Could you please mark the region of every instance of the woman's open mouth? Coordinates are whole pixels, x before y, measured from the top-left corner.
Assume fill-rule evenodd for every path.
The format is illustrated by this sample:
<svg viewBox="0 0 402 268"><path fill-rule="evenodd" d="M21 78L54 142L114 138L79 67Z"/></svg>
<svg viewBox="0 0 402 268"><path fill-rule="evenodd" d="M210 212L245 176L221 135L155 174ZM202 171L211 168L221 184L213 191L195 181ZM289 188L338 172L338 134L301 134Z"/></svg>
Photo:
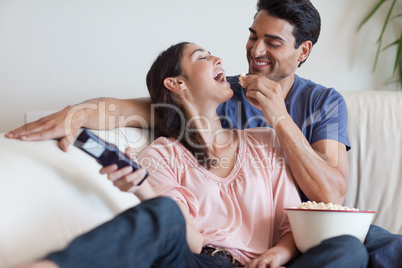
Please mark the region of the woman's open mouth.
<svg viewBox="0 0 402 268"><path fill-rule="evenodd" d="M225 73L223 70L221 70L217 71L213 76L213 79L219 82L226 82L226 78Z"/></svg>

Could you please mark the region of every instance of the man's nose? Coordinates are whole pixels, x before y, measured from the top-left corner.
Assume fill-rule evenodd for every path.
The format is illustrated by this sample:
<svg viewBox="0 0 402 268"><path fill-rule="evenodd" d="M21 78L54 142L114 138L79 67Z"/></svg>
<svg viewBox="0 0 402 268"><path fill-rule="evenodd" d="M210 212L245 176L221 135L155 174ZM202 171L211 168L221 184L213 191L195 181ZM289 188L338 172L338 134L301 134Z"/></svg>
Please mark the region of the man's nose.
<svg viewBox="0 0 402 268"><path fill-rule="evenodd" d="M261 57L261 56L265 55L266 49L266 47L263 41L264 40L257 40L257 41L254 45L251 51L252 52L252 56L255 58Z"/></svg>

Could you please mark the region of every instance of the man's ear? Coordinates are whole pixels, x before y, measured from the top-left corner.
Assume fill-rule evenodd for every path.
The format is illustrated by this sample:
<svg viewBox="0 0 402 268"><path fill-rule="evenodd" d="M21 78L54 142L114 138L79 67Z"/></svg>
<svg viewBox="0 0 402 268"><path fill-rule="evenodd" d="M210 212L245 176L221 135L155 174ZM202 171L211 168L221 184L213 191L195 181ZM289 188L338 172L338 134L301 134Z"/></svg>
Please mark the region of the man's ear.
<svg viewBox="0 0 402 268"><path fill-rule="evenodd" d="M311 53L312 46L313 46L311 41L309 40L304 42L301 45L301 52L299 56L299 61L302 62L306 60L309 55L310 51Z"/></svg>
<svg viewBox="0 0 402 268"><path fill-rule="evenodd" d="M173 77L169 77L164 79L164 86L168 89L172 91L174 93L178 93L183 90L185 89L185 83L180 79L176 77L172 78Z"/></svg>

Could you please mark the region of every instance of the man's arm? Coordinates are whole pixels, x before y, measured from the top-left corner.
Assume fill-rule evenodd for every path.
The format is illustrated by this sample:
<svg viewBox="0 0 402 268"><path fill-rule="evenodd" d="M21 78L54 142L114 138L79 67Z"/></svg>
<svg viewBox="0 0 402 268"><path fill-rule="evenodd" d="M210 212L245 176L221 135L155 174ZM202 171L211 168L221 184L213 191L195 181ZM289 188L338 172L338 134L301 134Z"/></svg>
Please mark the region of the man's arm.
<svg viewBox="0 0 402 268"><path fill-rule="evenodd" d="M334 140L322 140L310 145L301 131L291 118L287 111L284 101L285 97L279 84L262 76L247 76L245 84L247 91L246 95L250 102L262 111L269 125L274 128L287 158L293 177L300 188L309 200L320 202L342 204L346 194L348 170L348 163L345 145Z"/></svg>
<svg viewBox="0 0 402 268"><path fill-rule="evenodd" d="M26 124L6 134L6 137L30 141L34 141L50 139L60 139L59 145L62 150L66 151L68 146L77 134L79 129L83 127L94 129L112 129L118 127L151 127L152 122L150 108L150 98L125 99L105 98L95 98L76 105L71 105L58 112L45 117L31 123Z"/></svg>
<svg viewBox="0 0 402 268"><path fill-rule="evenodd" d="M346 194L348 170L348 162L345 145L335 140L322 140L310 145L298 127L289 116L289 118L282 120L277 124L275 129L281 145L284 151L294 178L302 191L309 199L318 202L342 204Z"/></svg>

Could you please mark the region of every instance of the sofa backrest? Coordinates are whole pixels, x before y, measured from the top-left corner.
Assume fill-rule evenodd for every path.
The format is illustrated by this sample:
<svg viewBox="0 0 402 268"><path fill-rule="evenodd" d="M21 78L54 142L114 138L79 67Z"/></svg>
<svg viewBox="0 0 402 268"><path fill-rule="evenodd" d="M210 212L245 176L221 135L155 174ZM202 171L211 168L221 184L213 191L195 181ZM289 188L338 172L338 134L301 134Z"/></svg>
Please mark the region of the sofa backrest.
<svg viewBox="0 0 402 268"><path fill-rule="evenodd" d="M345 205L361 209L377 211L373 223L382 227L391 232L402 234L402 208L398 207L402 204L402 92L366 91L358 91L354 92L341 92L345 99L348 109L349 120L348 125L348 133L352 148L348 151L349 165L349 171L348 188Z"/></svg>

